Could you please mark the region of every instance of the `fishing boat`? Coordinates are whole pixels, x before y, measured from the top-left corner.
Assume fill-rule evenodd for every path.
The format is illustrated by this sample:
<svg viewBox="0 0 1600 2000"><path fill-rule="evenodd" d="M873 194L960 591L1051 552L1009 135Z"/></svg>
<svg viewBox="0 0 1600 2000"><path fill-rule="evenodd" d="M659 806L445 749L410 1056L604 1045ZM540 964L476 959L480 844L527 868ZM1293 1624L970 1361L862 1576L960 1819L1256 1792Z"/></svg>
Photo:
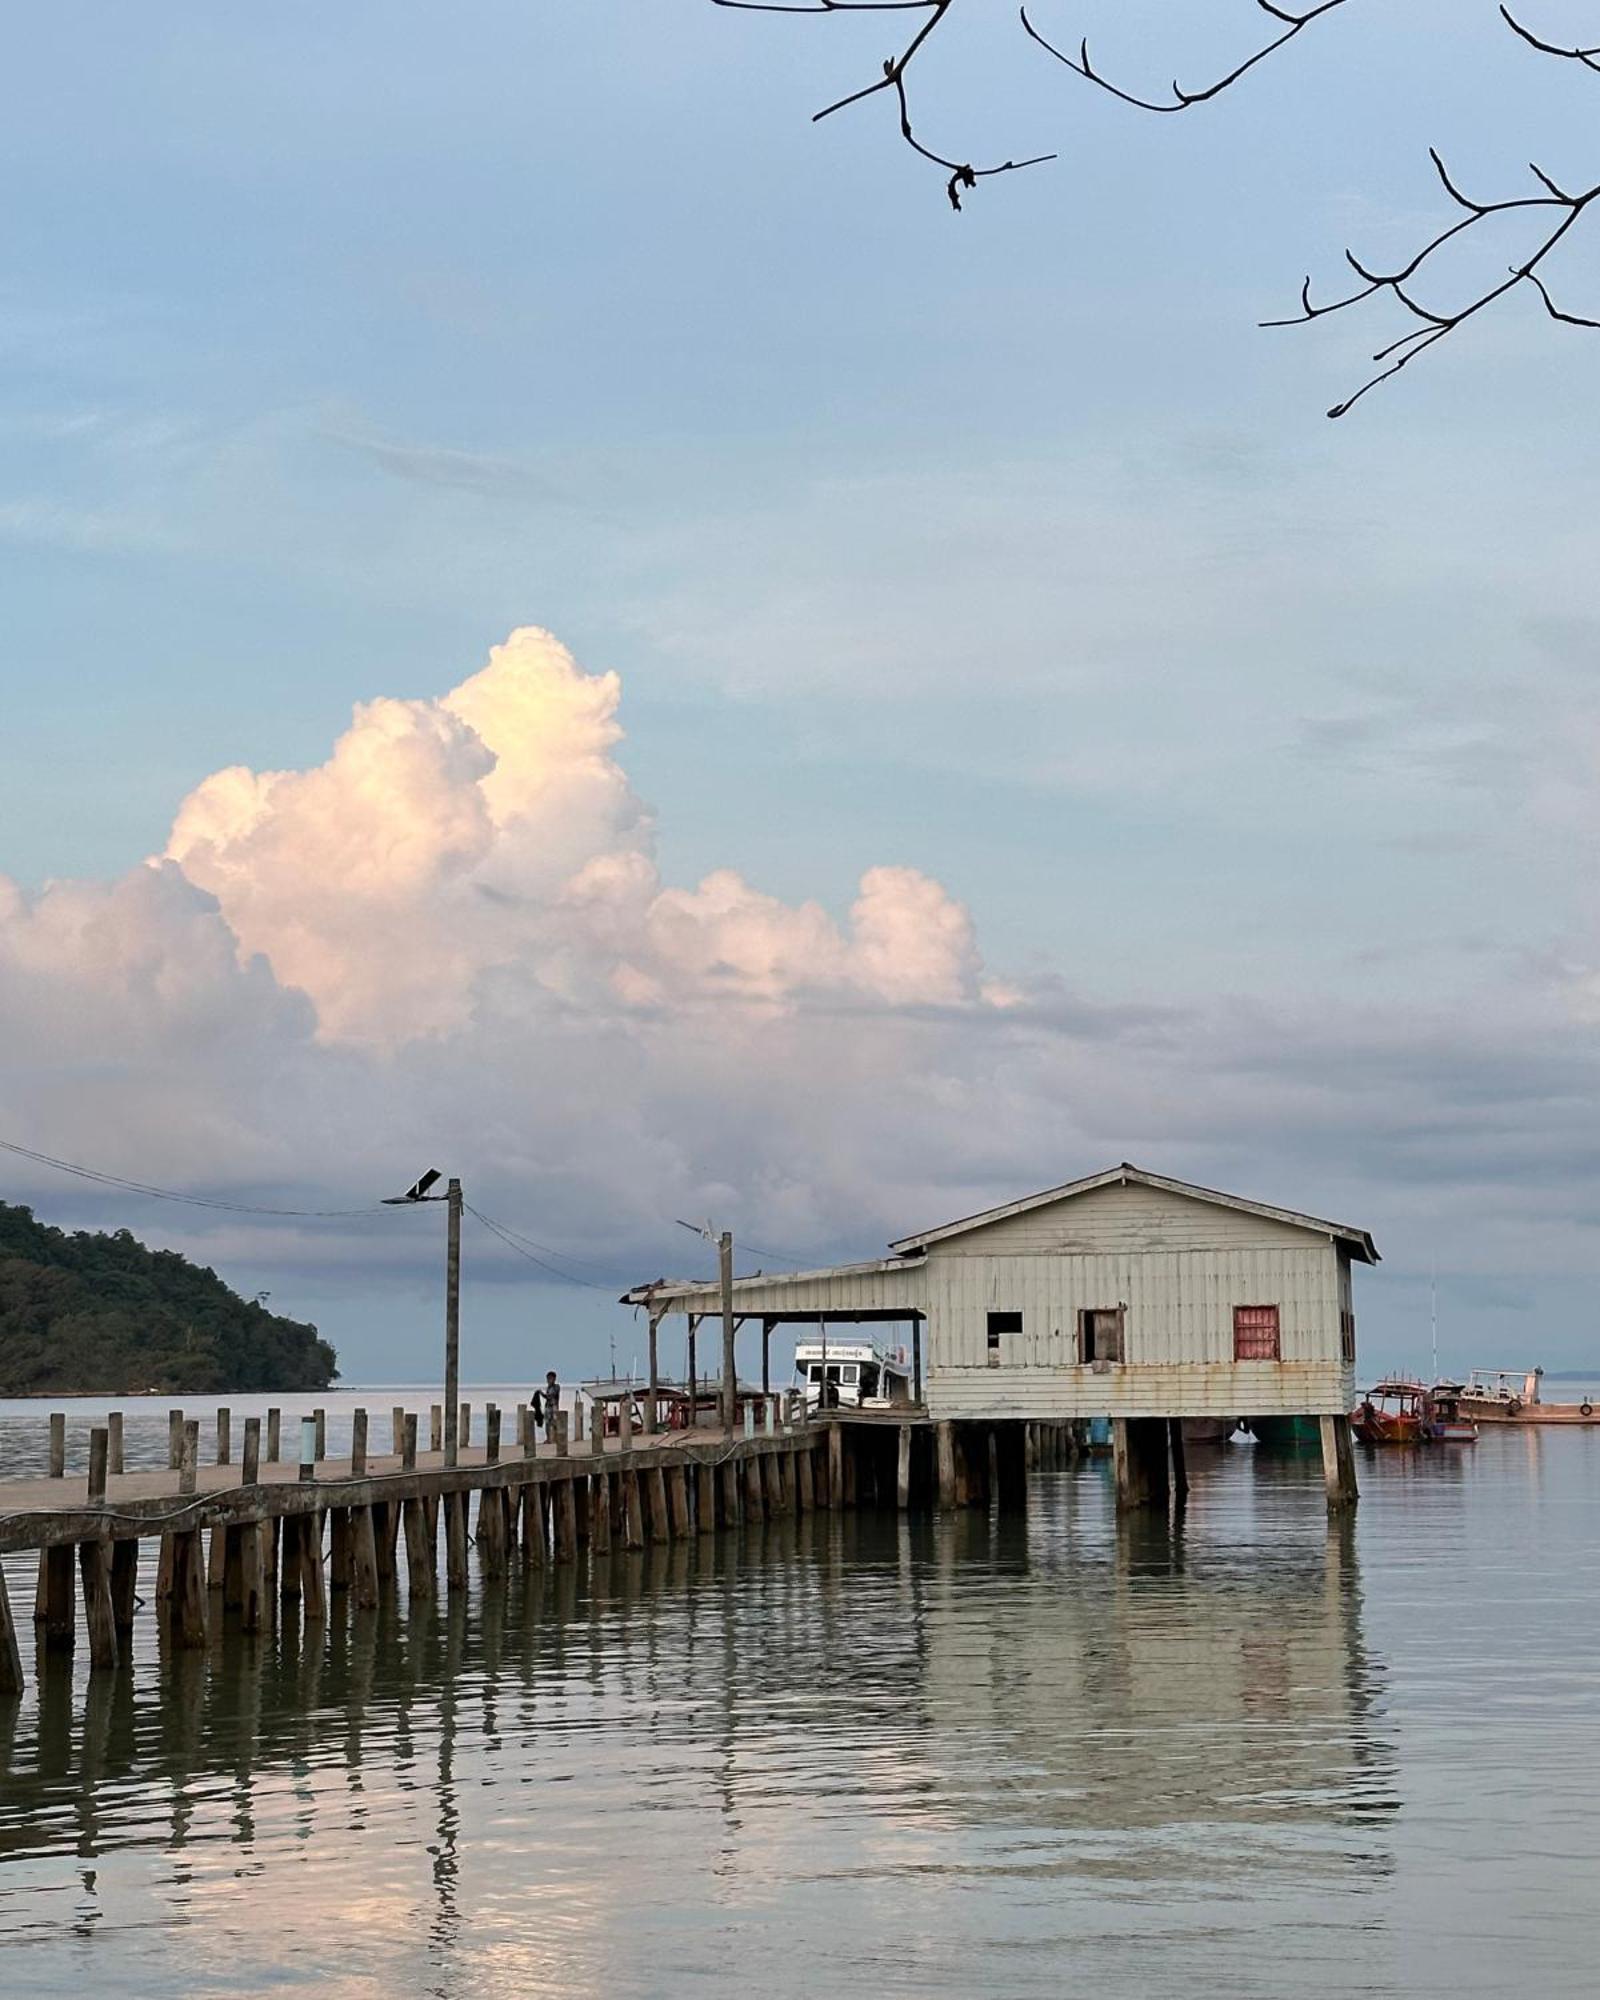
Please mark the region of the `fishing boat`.
<svg viewBox="0 0 1600 2000"><path fill-rule="evenodd" d="M1471 1443L1477 1441L1479 1433L1476 1421L1462 1413L1461 1404L1464 1384L1440 1379L1428 1388L1426 1400L1426 1421L1430 1440L1443 1443Z"/></svg>
<svg viewBox="0 0 1600 2000"><path fill-rule="evenodd" d="M1460 1389L1459 1412L1481 1424L1585 1425L1600 1424L1600 1406L1587 1397L1575 1404L1544 1404L1541 1394L1542 1367L1526 1371L1474 1369Z"/></svg>
<svg viewBox="0 0 1600 2000"><path fill-rule="evenodd" d="M1427 1392L1420 1382L1407 1378L1392 1377L1376 1382L1351 1413L1350 1422L1355 1436L1362 1442L1373 1445L1411 1445L1430 1441L1427 1425Z"/></svg>
<svg viewBox="0 0 1600 2000"><path fill-rule="evenodd" d="M903 1348L890 1351L869 1340L819 1339L796 1342L795 1373L804 1390L807 1409L850 1407L885 1409L911 1405L913 1380Z"/></svg>

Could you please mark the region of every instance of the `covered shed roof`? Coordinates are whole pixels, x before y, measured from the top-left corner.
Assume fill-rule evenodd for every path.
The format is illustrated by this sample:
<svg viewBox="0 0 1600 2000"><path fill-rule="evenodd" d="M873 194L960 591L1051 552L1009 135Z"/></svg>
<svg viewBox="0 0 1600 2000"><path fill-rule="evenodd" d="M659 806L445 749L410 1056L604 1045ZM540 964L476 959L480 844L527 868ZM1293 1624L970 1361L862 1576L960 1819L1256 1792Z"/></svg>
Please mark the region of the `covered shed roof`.
<svg viewBox="0 0 1600 2000"><path fill-rule="evenodd" d="M1370 1235L1364 1230L1163 1176L1125 1162L1104 1171L895 1241L890 1247L898 1254L912 1254L954 1237L1110 1185L1141 1185L1325 1235L1349 1245L1352 1255L1372 1265L1380 1260Z"/></svg>

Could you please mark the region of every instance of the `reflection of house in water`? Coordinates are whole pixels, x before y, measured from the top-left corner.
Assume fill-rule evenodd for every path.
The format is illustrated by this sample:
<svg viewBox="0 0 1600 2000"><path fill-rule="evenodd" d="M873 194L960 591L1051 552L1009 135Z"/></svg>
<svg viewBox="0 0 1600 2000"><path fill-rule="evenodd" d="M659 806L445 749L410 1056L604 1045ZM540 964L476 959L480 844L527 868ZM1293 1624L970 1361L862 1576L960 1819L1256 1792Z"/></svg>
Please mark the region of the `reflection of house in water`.
<svg viewBox="0 0 1600 2000"><path fill-rule="evenodd" d="M1009 1554L1027 1581L986 1591L970 1545L964 1562L956 1542L945 1543L924 1603L925 1694L932 1744L983 1766L995 1781L966 1795L973 1816L1017 1818L1020 1782L1032 1824L1050 1829L1090 1870L1127 1875L1271 1871L1293 1877L1380 1878L1389 1870L1384 1822L1394 1808L1391 1752L1375 1725L1350 1531L1318 1522L1311 1534L1286 1518L1280 1540L1211 1543L1163 1523L1122 1521L1100 1544L1068 1545L1060 1519L1035 1517L1030 1530L1018 1525ZM984 1601L981 1645L970 1606L980 1590Z"/></svg>

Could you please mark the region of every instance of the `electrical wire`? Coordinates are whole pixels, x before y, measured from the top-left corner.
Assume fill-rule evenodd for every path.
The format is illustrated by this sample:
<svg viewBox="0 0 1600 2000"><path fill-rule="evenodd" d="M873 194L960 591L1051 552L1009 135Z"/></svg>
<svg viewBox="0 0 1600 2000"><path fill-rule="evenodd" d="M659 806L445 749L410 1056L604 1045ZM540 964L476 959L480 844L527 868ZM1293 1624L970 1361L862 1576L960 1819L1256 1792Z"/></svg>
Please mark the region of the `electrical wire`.
<svg viewBox="0 0 1600 2000"><path fill-rule="evenodd" d="M0 1138L0 1150L86 1181L150 1197L212 1210L290 1218L346 1218L381 1213L384 1204L374 1203L362 1208L309 1210L261 1205L181 1192L83 1166Z"/></svg>
<svg viewBox="0 0 1600 2000"><path fill-rule="evenodd" d="M516 1234L464 1201L463 1208L503 1243L515 1253L559 1281L608 1294L615 1292L614 1284L602 1283L562 1270L542 1256L536 1254L516 1239Z"/></svg>

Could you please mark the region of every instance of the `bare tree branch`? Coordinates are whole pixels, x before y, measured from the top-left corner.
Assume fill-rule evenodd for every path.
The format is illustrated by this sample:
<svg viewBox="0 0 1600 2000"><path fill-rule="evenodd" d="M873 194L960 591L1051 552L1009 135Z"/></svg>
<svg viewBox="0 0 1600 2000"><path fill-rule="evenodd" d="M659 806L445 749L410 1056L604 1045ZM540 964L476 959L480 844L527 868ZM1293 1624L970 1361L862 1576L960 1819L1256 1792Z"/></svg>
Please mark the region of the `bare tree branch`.
<svg viewBox="0 0 1600 2000"><path fill-rule="evenodd" d="M953 210L962 210L961 191L975 188L978 180L1046 163L1057 157L1054 153L982 167L945 157L922 143L914 133L904 78L911 63L944 20L955 0L815 0L815 5L783 4L783 0L713 0L713 4L741 11L794 14L925 12L928 17L899 55L884 59L881 79L839 99L814 114L813 123L886 90L894 94L902 139L913 151L948 174L945 192Z"/></svg>
<svg viewBox="0 0 1600 2000"><path fill-rule="evenodd" d="M1327 413L1335 419L1476 316L1525 285L1536 293L1548 317L1562 324L1600 331L1600 321L1558 307L1541 267L1600 196L1600 184L1572 193L1535 162L1529 168L1542 192L1490 201L1474 200L1457 185L1436 148L1428 152L1445 195L1462 213L1397 270L1372 269L1348 249L1343 254L1358 283L1348 292L1321 302L1313 300L1310 277L1302 283L1299 312L1260 323L1267 327L1308 324L1387 294L1414 323L1372 355L1379 370ZM947 158L922 143L914 133L905 82L908 68L949 14L955 0L715 0L715 4L744 11L815 14L911 12L926 16L900 54L883 61L881 78L815 113L816 121L884 91L893 93L904 143L948 174L947 196L958 210L961 193L982 178L1042 163L1054 154L982 168ZM1171 101L1146 97L1113 82L1093 66L1086 37L1073 57L1035 27L1024 1L1018 12L1024 34L1060 64L1121 102L1159 115L1183 112L1215 99L1347 0L1253 1L1258 11L1276 24L1279 32L1201 89L1171 83ZM1493 217L1538 212L1549 224L1531 254L1451 311L1433 305L1419 296L1436 272L1431 259ZM1541 56L1570 61L1600 75L1600 44L1565 46L1550 41L1520 20L1502 0L1498 10L1513 35Z"/></svg>
<svg viewBox="0 0 1600 2000"><path fill-rule="evenodd" d="M1537 269L1600 195L1600 183L1577 195L1564 192L1546 172L1530 162L1530 169L1546 193L1487 202L1474 201L1456 186L1436 150L1428 153L1446 193L1466 214L1438 233L1400 269L1385 273L1368 268L1348 249L1344 257L1362 284L1345 295L1320 304L1313 301L1309 276L1301 286L1301 311L1288 317L1260 322L1265 328L1303 324L1345 310L1387 291L1418 324L1374 354L1373 361L1388 364L1327 413L1332 419L1344 415L1371 390L1396 375L1419 356L1522 283L1527 283L1538 293L1550 317L1576 326L1597 327L1600 322L1558 309ZM1454 311L1437 310L1422 304L1408 287L1440 249L1493 216L1535 210L1550 212L1559 217L1529 257Z"/></svg>
<svg viewBox="0 0 1600 2000"><path fill-rule="evenodd" d="M1165 114L1185 111L1218 96L1323 16L1346 4L1346 0L1322 0L1301 14L1291 12L1269 0L1255 0L1259 10L1284 25L1284 31L1203 89L1185 90L1175 79L1171 86L1173 102L1145 99L1118 86L1094 69L1090 59L1087 38L1081 40L1077 60L1062 51L1033 26L1025 5L1020 8L1021 24L1026 34L1060 63L1114 97L1137 108Z"/></svg>

